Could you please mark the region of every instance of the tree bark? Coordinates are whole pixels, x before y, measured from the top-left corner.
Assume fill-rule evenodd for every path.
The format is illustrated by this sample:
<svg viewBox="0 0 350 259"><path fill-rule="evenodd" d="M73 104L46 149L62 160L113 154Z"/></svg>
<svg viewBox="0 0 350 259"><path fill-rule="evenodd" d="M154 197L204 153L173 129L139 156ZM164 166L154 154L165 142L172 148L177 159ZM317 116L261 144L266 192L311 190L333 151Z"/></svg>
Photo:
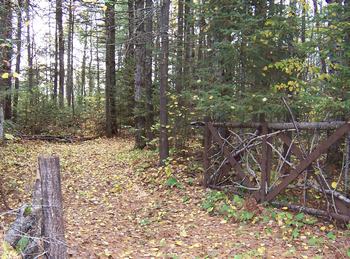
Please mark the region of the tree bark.
<svg viewBox="0 0 350 259"><path fill-rule="evenodd" d="M106 82L105 84L106 88L105 92L106 100L106 133L107 137L111 137L118 134L117 125L116 97L116 80L115 57L115 1L110 1L106 3L107 8L105 21L106 25Z"/></svg>
<svg viewBox="0 0 350 259"><path fill-rule="evenodd" d="M11 75L11 66L12 52L12 48L11 44L2 44L0 47L0 91L3 96L1 102L3 107L4 113L4 117L6 120L11 119L11 80L12 82ZM10 43L12 39L12 1L8 0L0 0L0 7L1 5L0 12L0 39L4 39ZM3 75L7 73L7 78Z"/></svg>
<svg viewBox="0 0 350 259"><path fill-rule="evenodd" d="M33 56L32 45L30 29L31 29L30 23L31 19L30 14L30 0L26 0L26 19L28 24L27 25L27 31L26 35L27 43L27 52L28 72L28 88L30 96L30 101L32 104L33 100L33 90L34 82L33 63Z"/></svg>
<svg viewBox="0 0 350 259"><path fill-rule="evenodd" d="M85 25L84 32L84 47L82 61L82 65L81 82L81 90L80 94L81 96L81 100L83 100L83 96L84 98L86 95L86 87L85 89L86 81L86 62L87 56L86 58L87 46L87 25L88 27L87 20Z"/></svg>
<svg viewBox="0 0 350 259"><path fill-rule="evenodd" d="M101 97L100 79L100 66L99 49L99 44L100 42L98 33L97 32L96 39L96 73L97 93L97 101L98 107L100 107Z"/></svg>
<svg viewBox="0 0 350 259"><path fill-rule="evenodd" d="M68 28L68 32L67 53L67 74L66 93L67 103L69 107L72 106L73 86L73 45L74 25L74 21L73 0L70 0L69 5L69 9Z"/></svg>
<svg viewBox="0 0 350 259"><path fill-rule="evenodd" d="M64 44L63 23L63 15L62 4L62 0L56 0L56 19L58 34L58 46L59 54L58 52L59 60L59 105L62 109L64 105L64 78L65 74L64 65Z"/></svg>
<svg viewBox="0 0 350 259"><path fill-rule="evenodd" d="M59 67L58 54L59 50L58 43L58 36L57 23L56 21L55 28L55 44L54 61L54 81L52 98L55 104L57 104L58 90L58 82L59 78L58 76L59 72L58 67Z"/></svg>
<svg viewBox="0 0 350 259"><path fill-rule="evenodd" d="M136 61L135 78L134 98L135 104L134 114L135 118L135 130L136 128L135 137L135 147L141 149L146 146L145 135L145 115L144 117L145 109L144 103L145 87L145 70L144 72L145 64L145 48L144 15L144 0L136 0L136 8L135 23L136 27L135 42L135 57Z"/></svg>
<svg viewBox="0 0 350 259"><path fill-rule="evenodd" d="M153 37L153 0L146 0L146 9L145 28L146 32L145 36L146 40L146 49L145 56L146 54L145 63L145 78L146 100L146 121L145 125L146 137L149 142L154 139L154 135L151 129L154 122L154 117L153 96L152 75L152 71Z"/></svg>
<svg viewBox="0 0 350 259"><path fill-rule="evenodd" d="M17 74L20 74L21 60L22 40L22 14L23 0L18 0L17 22L17 32L16 39L17 37L16 52L17 50L16 57L16 66L15 70ZM15 78L15 88L13 100L13 121L17 121L18 110L19 90L20 85L19 82L19 77Z"/></svg>
<svg viewBox="0 0 350 259"><path fill-rule="evenodd" d="M46 257L54 259L62 259L67 258L67 249L64 236L63 206L62 197L61 184L59 160L59 157L39 157L38 162L41 181L42 201L43 223L44 248L46 252Z"/></svg>
<svg viewBox="0 0 350 259"><path fill-rule="evenodd" d="M169 47L169 37L168 33L169 27L169 18L170 0L162 0L161 3L160 29L161 41L161 49L160 72L160 149L160 163L162 166L169 155L168 127L168 119L167 100L168 78L168 69Z"/></svg>
<svg viewBox="0 0 350 259"><path fill-rule="evenodd" d="M94 74L92 69L93 57L93 43L92 39L93 37L92 32L91 30L89 37L90 56L89 59L89 69L88 67L89 74L88 78L89 80L88 84L89 88L89 96L91 96L93 95L94 87Z"/></svg>
<svg viewBox="0 0 350 259"><path fill-rule="evenodd" d="M177 40L176 67L176 81L175 88L177 96L178 101L178 105L181 111L183 104L183 99L181 95L182 93L184 81L183 74L183 47L184 40L183 42L184 34L184 0L179 0L178 3L177 36ZM183 126L184 122L182 119L182 117L177 114L176 115L174 129L175 147L179 149L182 147L182 143L180 131ZM186 45L186 49L185 53L187 58L189 48Z"/></svg>
<svg viewBox="0 0 350 259"><path fill-rule="evenodd" d="M134 33L134 0L128 0L128 40L126 48L126 59L128 60L134 56L134 39L133 41Z"/></svg>

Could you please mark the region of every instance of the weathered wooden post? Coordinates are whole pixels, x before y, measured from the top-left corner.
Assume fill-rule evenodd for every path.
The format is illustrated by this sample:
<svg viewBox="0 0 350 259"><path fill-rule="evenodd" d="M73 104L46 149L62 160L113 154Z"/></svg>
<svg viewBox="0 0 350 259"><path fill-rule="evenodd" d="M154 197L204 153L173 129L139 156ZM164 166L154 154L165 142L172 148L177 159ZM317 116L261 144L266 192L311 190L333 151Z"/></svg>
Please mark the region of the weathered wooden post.
<svg viewBox="0 0 350 259"><path fill-rule="evenodd" d="M0 104L0 143L3 142L4 136L4 117L3 108Z"/></svg>
<svg viewBox="0 0 350 259"><path fill-rule="evenodd" d="M47 257L51 259L62 259L67 258L67 249L65 241L64 231L63 211L60 172L59 158L55 156L51 157L46 157L40 156L38 159L39 169L41 181L42 201L43 221L43 229L44 247Z"/></svg>
<svg viewBox="0 0 350 259"><path fill-rule="evenodd" d="M269 144L269 137L267 136L269 133L268 123L264 120L262 123L262 133L263 137L262 142L262 162L261 169L262 167L261 178L261 185L260 202L264 202L270 183L271 164L272 156L272 149L270 145Z"/></svg>

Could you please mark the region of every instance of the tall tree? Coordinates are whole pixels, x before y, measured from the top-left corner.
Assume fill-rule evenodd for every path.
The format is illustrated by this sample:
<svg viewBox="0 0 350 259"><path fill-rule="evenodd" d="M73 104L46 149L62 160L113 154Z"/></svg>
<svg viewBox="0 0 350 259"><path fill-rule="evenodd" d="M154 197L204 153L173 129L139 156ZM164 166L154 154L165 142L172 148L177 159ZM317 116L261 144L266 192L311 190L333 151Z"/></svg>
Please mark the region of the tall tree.
<svg viewBox="0 0 350 259"><path fill-rule="evenodd" d="M134 46L133 42L134 32L134 0L128 0L128 40L126 46L126 55L125 55L127 60L130 60L130 58L133 58L134 54Z"/></svg>
<svg viewBox="0 0 350 259"><path fill-rule="evenodd" d="M146 101L146 116L145 125L146 137L149 142L154 138L151 128L154 123L154 117L153 94L152 75L152 71L153 37L153 0L146 0L146 6L145 11L146 9L145 26L145 37L146 43L145 56L145 79Z"/></svg>
<svg viewBox="0 0 350 259"><path fill-rule="evenodd" d="M81 101L86 95L86 90L85 86L86 82L86 67L87 53L88 35L88 22L86 19L83 34L84 43L83 44L83 52L81 74Z"/></svg>
<svg viewBox="0 0 350 259"><path fill-rule="evenodd" d="M88 80L89 92L89 96L91 96L93 95L94 87L94 74L92 70L93 56L93 34L91 30L89 37L89 46L90 50L89 59L88 74L89 72L88 78L89 82Z"/></svg>
<svg viewBox="0 0 350 259"><path fill-rule="evenodd" d="M20 74L21 62L22 39L22 14L23 0L18 0L17 19L17 26L16 41L17 39L16 48L16 66L15 70L17 74ZM20 84L19 83L19 77L15 78L15 88L13 100L13 120L15 121L17 120L18 108L18 102L19 98L18 96Z"/></svg>
<svg viewBox="0 0 350 259"><path fill-rule="evenodd" d="M64 105L64 79L65 75L64 60L64 43L63 22L63 13L62 0L56 0L56 19L58 38L58 49L59 69L59 74L58 72L59 78L59 85L58 83L59 89L59 106L62 108Z"/></svg>
<svg viewBox="0 0 350 259"><path fill-rule="evenodd" d="M30 0L26 0L26 7L25 5L26 11L26 20L27 20L26 24L27 30L26 34L27 46L27 52L28 72L28 87L30 95L30 100L32 103L33 98L32 93L33 95L34 78L33 63L33 52L32 43L31 32L31 28L30 23L31 25L30 8Z"/></svg>
<svg viewBox="0 0 350 259"><path fill-rule="evenodd" d="M183 98L181 98L183 87L184 82L183 77L183 53L184 43L183 39L184 35L184 0L178 0L178 9L177 28L177 32L176 67L176 77L175 88L178 100L178 104L181 108L183 104ZM180 139L181 137L180 133L183 123L182 116L176 116L175 121L174 130L175 144L177 148L181 148L182 141ZM186 46L186 54L188 51L190 47Z"/></svg>
<svg viewBox="0 0 350 259"><path fill-rule="evenodd" d="M106 36L106 79L105 88L106 110L106 133L107 137L112 137L118 133L117 124L116 96L116 84L115 51L115 1L114 0L106 2L105 22Z"/></svg>
<svg viewBox="0 0 350 259"><path fill-rule="evenodd" d="M5 119L11 119L11 70L12 48L12 1L8 0L0 0L0 40L2 41L0 45L0 93L1 103L3 107Z"/></svg>
<svg viewBox="0 0 350 259"><path fill-rule="evenodd" d="M97 101L98 107L100 107L101 97L100 79L100 61L99 50L99 46L100 40L98 32L96 35L96 52L95 50L96 56L96 78L97 90L96 88L97 94Z"/></svg>
<svg viewBox="0 0 350 259"><path fill-rule="evenodd" d="M68 106L72 106L73 98L73 48L74 50L73 45L74 39L73 41L74 33L74 25L75 21L74 14L74 10L73 1L75 0L70 0L68 10L69 14L68 21L68 32L67 53L67 75L66 90L66 94L67 102Z"/></svg>
<svg viewBox="0 0 350 259"><path fill-rule="evenodd" d="M169 155L168 125L167 95L168 83L169 44L169 33L168 35L169 27L169 20L170 4L170 0L161 0L160 30L161 40L161 49L160 72L160 136L159 140L160 164L164 164Z"/></svg>
<svg viewBox="0 0 350 259"><path fill-rule="evenodd" d="M135 139L135 148L144 148L146 144L145 137L145 121L144 110L145 76L145 70L144 72L145 64L145 48L144 15L144 0L136 0L135 27L136 25L135 44L135 59L136 63L135 76L134 101L135 101L135 126L136 130Z"/></svg>
<svg viewBox="0 0 350 259"><path fill-rule="evenodd" d="M59 76L59 63L58 54L59 50L58 35L58 30L57 21L55 24L55 41L54 60L54 64L53 83L53 91L52 98L55 103L57 103L58 92Z"/></svg>

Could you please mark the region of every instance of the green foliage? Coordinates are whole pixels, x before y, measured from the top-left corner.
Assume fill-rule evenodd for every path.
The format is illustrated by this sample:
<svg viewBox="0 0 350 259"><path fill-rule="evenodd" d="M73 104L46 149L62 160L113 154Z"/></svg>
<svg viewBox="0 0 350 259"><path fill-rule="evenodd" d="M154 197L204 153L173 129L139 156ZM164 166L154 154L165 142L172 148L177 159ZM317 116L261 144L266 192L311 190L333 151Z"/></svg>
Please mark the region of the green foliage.
<svg viewBox="0 0 350 259"><path fill-rule="evenodd" d="M324 241L322 237L319 237L313 236L308 240L308 244L311 246L317 246L322 245Z"/></svg>
<svg viewBox="0 0 350 259"><path fill-rule="evenodd" d="M19 98L20 96L19 106L17 110L17 119L14 130L17 130L29 134L51 134L58 135L62 134L91 135L101 134L104 130L104 108L102 104L103 99L101 100L97 95L84 98L84 102L74 107L69 107L59 108L57 103L45 96L38 89L32 94L21 92Z"/></svg>
<svg viewBox="0 0 350 259"><path fill-rule="evenodd" d="M29 216L32 212L32 207L31 206L27 206L24 211L24 216Z"/></svg>
<svg viewBox="0 0 350 259"><path fill-rule="evenodd" d="M326 238L330 238L328 239L335 241L336 239L336 235L332 232L328 232L326 236L328 237Z"/></svg>
<svg viewBox="0 0 350 259"><path fill-rule="evenodd" d="M16 251L19 253L23 252L26 248L28 246L29 242L30 241L28 237L21 237L19 241L17 242L16 247Z"/></svg>
<svg viewBox="0 0 350 259"><path fill-rule="evenodd" d="M206 196L202 203L201 207L209 213L213 214L222 215L227 219L233 219L240 222L245 222L250 221L254 218L255 214L253 212L247 211L243 208L243 199L237 195L235 195L232 197L227 196L224 192L218 191L209 191Z"/></svg>
<svg viewBox="0 0 350 259"><path fill-rule="evenodd" d="M166 186L170 187L174 187L181 188L182 186L175 177L169 177L166 182Z"/></svg>

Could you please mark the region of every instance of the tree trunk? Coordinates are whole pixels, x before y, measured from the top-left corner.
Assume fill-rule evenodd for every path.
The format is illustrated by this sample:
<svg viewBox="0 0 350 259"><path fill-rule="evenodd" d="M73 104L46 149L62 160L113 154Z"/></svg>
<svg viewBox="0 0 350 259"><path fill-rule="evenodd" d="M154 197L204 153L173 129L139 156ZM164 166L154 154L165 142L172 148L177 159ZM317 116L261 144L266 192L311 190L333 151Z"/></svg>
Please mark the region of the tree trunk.
<svg viewBox="0 0 350 259"><path fill-rule="evenodd" d="M135 18L136 24L135 45L135 57L136 61L135 78L134 98L135 104L135 130L136 128L135 137L135 147L140 149L144 148L146 144L145 137L145 116L143 115L145 112L144 100L145 76L145 70L144 72L145 64L145 51L144 12L144 0L136 0L136 13Z"/></svg>
<svg viewBox="0 0 350 259"><path fill-rule="evenodd" d="M206 2L204 1L206 0L202 0L201 8L200 10L199 29L198 49L198 65L201 66L204 59L204 54L205 38L205 34L204 30L206 26L204 6Z"/></svg>
<svg viewBox="0 0 350 259"><path fill-rule="evenodd" d="M146 46L145 73L145 78L146 100L146 121L145 125L146 137L149 142L154 139L154 135L151 129L154 122L154 116L153 97L152 74L152 60L153 38L153 0L146 0L146 16L145 21L146 25L145 26L146 32L145 36L146 40Z"/></svg>
<svg viewBox="0 0 350 259"><path fill-rule="evenodd" d="M181 95L182 94L183 86L183 53L184 21L184 0L179 0L178 3L177 36L177 46L176 61L177 59L176 66L176 73L177 71L175 88L178 100L178 104L181 110L183 103L183 99ZM182 147L182 143L180 131L183 126L184 122L183 123L182 117L177 114L176 115L174 129L175 147L179 149ZM187 55L188 49L186 45L186 53Z"/></svg>
<svg viewBox="0 0 350 259"><path fill-rule="evenodd" d="M59 60L59 105L62 109L64 105L64 78L65 74L64 67L64 44L63 23L63 15L62 4L62 0L56 0L56 19L58 34L58 44L59 54L58 52Z"/></svg>
<svg viewBox="0 0 350 259"><path fill-rule="evenodd" d="M80 91L81 96L81 100L83 100L83 96L84 98L86 95L86 90L85 86L86 82L86 62L87 56L86 58L87 40L87 23L86 21L84 32L84 47L82 61L82 65L81 82L81 93Z"/></svg>
<svg viewBox="0 0 350 259"><path fill-rule="evenodd" d="M96 39L96 74L97 92L97 101L98 107L100 107L101 97L100 79L100 66L99 49L99 36L97 32Z"/></svg>
<svg viewBox="0 0 350 259"><path fill-rule="evenodd" d="M23 0L18 0L17 22L17 32L16 39L17 37L16 52L17 50L16 57L16 66L15 70L17 74L20 74L21 60L22 40L22 14ZM18 97L19 91L19 77L15 78L15 88L13 100L13 119L16 123L17 120L18 112L18 103L19 95Z"/></svg>
<svg viewBox="0 0 350 259"><path fill-rule="evenodd" d="M58 36L57 23L56 21L55 28L55 45L54 62L54 77L53 94L52 98L55 104L57 104L58 90L58 73L59 75L58 67L59 63L58 58L59 47L58 49Z"/></svg>
<svg viewBox="0 0 350 259"><path fill-rule="evenodd" d="M94 75L92 70L93 56L93 49L92 32L91 32L89 37L90 41L89 46L90 44L90 46L89 69L88 68L89 74L89 83L88 81L89 89L89 96L91 96L93 95L94 87Z"/></svg>
<svg viewBox="0 0 350 259"><path fill-rule="evenodd" d="M134 34L134 0L128 0L128 40L126 48L126 59L128 60L134 56L134 44L133 40Z"/></svg>
<svg viewBox="0 0 350 259"><path fill-rule="evenodd" d="M11 117L11 69L12 47L8 44L2 44L0 47L0 92L2 93L1 102L3 106L4 114L4 119L10 119ZM0 0L0 7L0 39L4 39L11 42L12 36L12 1L8 0Z"/></svg>
<svg viewBox="0 0 350 259"><path fill-rule="evenodd" d="M115 1L110 1L106 3L107 8L106 13L106 60L106 81L105 85L106 87L105 91L106 101L106 133L107 137L111 137L118 134L117 125L116 97L116 80L115 57Z"/></svg>
<svg viewBox="0 0 350 259"><path fill-rule="evenodd" d="M160 29L161 41L160 81L160 149L160 164L164 164L169 155L168 127L168 120L167 99L168 77L168 69L169 47L169 37L168 33L169 27L169 18L170 0L162 0L161 3Z"/></svg>
<svg viewBox="0 0 350 259"><path fill-rule="evenodd" d="M68 33L67 54L67 74L66 93L67 103L69 107L72 105L72 101L73 83L73 45L74 25L74 21L73 0L70 0L69 4Z"/></svg>
<svg viewBox="0 0 350 259"><path fill-rule="evenodd" d="M191 55L191 18L192 20L191 13L191 6L192 0L185 0L185 7L184 32L184 47L185 51L184 60L184 70L183 74L184 80L184 84L188 87L190 79Z"/></svg>
<svg viewBox="0 0 350 259"><path fill-rule="evenodd" d="M43 223L44 248L46 252L46 257L54 259L63 259L67 258L67 248L65 243L64 232L63 210L60 172L59 159L58 157L39 157L38 162L41 181L42 201Z"/></svg>
<svg viewBox="0 0 350 259"><path fill-rule="evenodd" d="M27 32L26 36L27 42L27 52L28 72L28 88L30 96L29 95L30 101L30 103L33 103L33 90L34 82L33 63L33 56L32 45L30 29L31 29L30 23L31 19L30 14L30 0L26 0L26 18L28 23L27 26Z"/></svg>

